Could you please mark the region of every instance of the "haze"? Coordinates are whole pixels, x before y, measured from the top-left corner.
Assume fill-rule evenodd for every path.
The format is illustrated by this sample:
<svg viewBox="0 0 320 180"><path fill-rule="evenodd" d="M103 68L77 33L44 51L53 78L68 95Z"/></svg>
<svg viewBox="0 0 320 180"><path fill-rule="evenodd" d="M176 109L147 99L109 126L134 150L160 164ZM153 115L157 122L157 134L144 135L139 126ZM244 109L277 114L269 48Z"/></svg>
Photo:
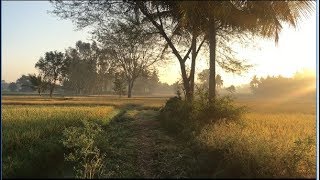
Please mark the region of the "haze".
<svg viewBox="0 0 320 180"><path fill-rule="evenodd" d="M53 15L48 13L52 8L49 2L45 1L34 2L30 1L21 2L15 1L11 2L5 1L2 4L2 79L8 82L13 82L23 74L33 73L38 71L33 66L45 52L54 50L63 51L68 47L75 45L76 41L80 40L90 42L90 36L87 32L87 30L77 31L71 21L65 20L60 20ZM261 50L238 48L239 55L255 66L247 73L240 76L224 72L218 68L217 73L221 75L224 81L224 86L228 86L232 84L237 85L248 83L253 76L282 75L288 77L292 76L296 72L304 68L310 69L316 71L316 16L314 11L312 16L300 23L297 29L285 27L280 35L280 40L277 47L273 40L260 40L257 44ZM160 81L172 84L180 78L180 69L177 62L173 60L171 64L159 68ZM196 74L208 68L208 57L201 57L196 69Z"/></svg>

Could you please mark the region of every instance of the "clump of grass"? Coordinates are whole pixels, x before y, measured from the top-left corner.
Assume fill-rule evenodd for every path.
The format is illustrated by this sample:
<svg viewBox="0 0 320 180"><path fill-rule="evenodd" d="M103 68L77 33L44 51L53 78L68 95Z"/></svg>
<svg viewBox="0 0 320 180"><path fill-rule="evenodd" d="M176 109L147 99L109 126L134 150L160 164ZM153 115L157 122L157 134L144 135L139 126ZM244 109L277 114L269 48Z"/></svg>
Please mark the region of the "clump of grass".
<svg viewBox="0 0 320 180"><path fill-rule="evenodd" d="M88 178L88 179L104 177L106 176L105 171L105 154L101 154L99 149L96 144L98 138L100 138L99 135L102 131L102 127L98 124L94 122L86 121L82 121L84 127L72 127L66 128L63 132L64 137L62 141L63 145L69 150L69 154L65 155L65 160L70 161L75 164L74 168L76 177L79 178Z"/></svg>

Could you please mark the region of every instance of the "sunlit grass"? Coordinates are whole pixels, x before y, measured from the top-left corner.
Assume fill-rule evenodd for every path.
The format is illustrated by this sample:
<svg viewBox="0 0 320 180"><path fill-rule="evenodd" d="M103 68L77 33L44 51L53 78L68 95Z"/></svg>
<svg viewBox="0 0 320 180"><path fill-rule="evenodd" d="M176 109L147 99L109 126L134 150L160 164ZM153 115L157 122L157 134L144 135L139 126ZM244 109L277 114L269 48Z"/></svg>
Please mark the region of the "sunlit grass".
<svg viewBox="0 0 320 180"><path fill-rule="evenodd" d="M240 105L245 105L249 107L249 113L244 116L242 121L234 122L221 122L209 125L203 130L199 138L201 142L216 150L224 152L224 163L220 165L218 170L214 170L214 176L218 177L225 172L227 168L234 167L246 175L238 176L262 177L315 177L315 145L316 129L315 100L304 99L280 101L276 99L253 99L237 98L236 103ZM64 150L60 141L64 128L72 126L79 126L81 120L98 121L108 123L111 117L117 114L122 106L129 104L134 104L144 107L160 107L164 105L167 97L155 97L119 98L114 96L106 97L79 97L53 98L29 96L4 96L2 100L2 109L3 173L4 177L8 176L12 177L16 174L31 175L34 170L43 168L64 167L60 165L54 165L53 162L62 163ZM128 112L122 116L129 119L136 116L140 109L135 109ZM116 132L121 134L120 130L116 129L109 136L116 136ZM114 142L115 138L100 140ZM129 126L125 131L132 132ZM121 172L126 171L124 168Z"/></svg>
<svg viewBox="0 0 320 180"><path fill-rule="evenodd" d="M208 126L202 133L200 137L201 141L214 149L219 149L225 152L225 160L229 167L238 165L242 168L241 171L252 177L305 177L314 178L316 170L315 162L316 158L316 135L315 137L316 130L315 115L298 113L281 113L277 114L265 113L248 113L242 122L222 122Z"/></svg>
<svg viewBox="0 0 320 180"><path fill-rule="evenodd" d="M107 123L111 117L117 114L117 110L113 107L107 106L92 107L86 106L34 106L9 105L2 105L2 138L3 144L2 148L3 152L3 173L4 177L8 176L13 177L18 174L32 174L31 170L38 169L40 165L46 167L54 166L51 162L58 162L62 160L59 157L63 159L63 147L60 141L64 128L72 126L78 126L82 120L94 121L98 121ZM43 161L45 162L37 162L37 160ZM44 161L48 158L48 162Z"/></svg>
<svg viewBox="0 0 320 180"><path fill-rule="evenodd" d="M47 97L27 96L3 96L2 100L2 104L9 105L102 105L121 106L127 104L135 104L143 106L152 107L159 107L163 105L168 98L166 97L138 97L128 98L124 97L120 98L117 96L113 96L79 97L59 97L51 98Z"/></svg>

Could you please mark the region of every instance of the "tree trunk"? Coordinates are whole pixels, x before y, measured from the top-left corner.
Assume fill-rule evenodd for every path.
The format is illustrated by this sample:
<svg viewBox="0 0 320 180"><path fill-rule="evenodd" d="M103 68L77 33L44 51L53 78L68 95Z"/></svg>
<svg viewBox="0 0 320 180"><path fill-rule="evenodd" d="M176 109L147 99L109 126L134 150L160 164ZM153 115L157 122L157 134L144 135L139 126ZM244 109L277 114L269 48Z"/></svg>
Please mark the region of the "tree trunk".
<svg viewBox="0 0 320 180"><path fill-rule="evenodd" d="M216 54L216 29L215 25L214 18L211 18L209 23L209 43L210 55L209 80L209 101L210 101L216 97L216 91L215 72Z"/></svg>
<svg viewBox="0 0 320 180"><path fill-rule="evenodd" d="M132 93L133 83L132 84L129 80L128 85L128 98L131 98L132 97Z"/></svg>
<svg viewBox="0 0 320 180"><path fill-rule="evenodd" d="M187 100L191 101L193 100L194 92L194 80L195 68L197 52L196 45L196 39L197 37L195 33L195 28L193 31L192 42L191 47L192 45L192 55L191 68L189 77L190 79L190 89L189 94L190 92L189 98L191 98Z"/></svg>
<svg viewBox="0 0 320 180"><path fill-rule="evenodd" d="M50 88L50 97L52 97L53 92L53 88Z"/></svg>
<svg viewBox="0 0 320 180"><path fill-rule="evenodd" d="M178 58L180 65L182 76L184 88L185 90L186 98L187 102L190 98L191 100L190 93L190 83L186 73L185 64L185 59L181 57L179 53L168 36L167 35L162 27L153 19L152 15L150 15L146 9L146 8L142 2L140 2L139 4L138 2L138 7L141 11L150 21L159 31L159 32L164 39L165 39L172 51L174 55Z"/></svg>
<svg viewBox="0 0 320 180"><path fill-rule="evenodd" d="M54 85L55 84L51 85L50 90L50 96L51 98L54 90Z"/></svg>
<svg viewBox="0 0 320 180"><path fill-rule="evenodd" d="M38 93L40 97L41 95L41 89L38 89Z"/></svg>
<svg viewBox="0 0 320 180"><path fill-rule="evenodd" d="M180 66L183 80L183 84L185 92L185 95L186 101L190 101L192 99L190 95L191 95L190 90L190 83L188 78L187 75L184 62L181 62L180 60Z"/></svg>

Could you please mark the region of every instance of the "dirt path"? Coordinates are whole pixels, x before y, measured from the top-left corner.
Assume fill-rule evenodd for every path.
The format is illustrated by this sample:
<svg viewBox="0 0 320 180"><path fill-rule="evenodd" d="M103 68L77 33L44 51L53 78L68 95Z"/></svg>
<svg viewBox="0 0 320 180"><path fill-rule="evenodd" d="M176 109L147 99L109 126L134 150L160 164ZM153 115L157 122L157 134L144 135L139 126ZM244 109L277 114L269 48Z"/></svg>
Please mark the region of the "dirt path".
<svg viewBox="0 0 320 180"><path fill-rule="evenodd" d="M152 178L156 177L156 176L153 171L153 167L154 161L153 157L155 148L155 136L154 131L159 127L159 123L156 119L155 121L155 116L157 115L157 111L147 110L143 110L145 111L140 111L135 117L135 122L134 122L137 134L137 138L138 152L138 163L137 165L139 168L141 176L145 178Z"/></svg>
<svg viewBox="0 0 320 180"><path fill-rule="evenodd" d="M158 119L159 112L152 110L143 110L134 108L130 108L114 122L110 124L110 127L105 131L109 134L107 138L109 141L108 148L113 150L108 152L109 172L111 172L110 177L116 177L125 178L129 177L142 178L157 178L188 177L189 168L192 161L192 155L188 147L183 146L183 144L171 136L162 128Z"/></svg>

